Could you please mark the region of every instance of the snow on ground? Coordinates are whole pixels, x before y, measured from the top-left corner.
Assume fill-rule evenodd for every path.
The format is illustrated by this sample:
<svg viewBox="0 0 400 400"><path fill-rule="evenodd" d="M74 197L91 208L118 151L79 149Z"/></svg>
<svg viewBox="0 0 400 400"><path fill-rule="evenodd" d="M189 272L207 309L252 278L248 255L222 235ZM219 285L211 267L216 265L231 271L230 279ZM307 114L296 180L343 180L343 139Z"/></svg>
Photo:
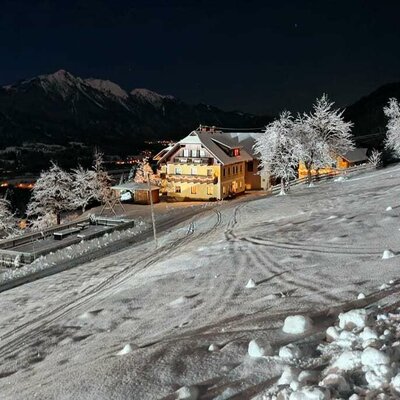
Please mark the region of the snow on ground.
<svg viewBox="0 0 400 400"><path fill-rule="evenodd" d="M329 331L339 348L362 353L357 336L373 343L373 329L381 336L376 313L372 321L361 312L346 321L345 312L354 309L374 310L381 305L384 314L388 304L398 300L398 280L400 167L371 172L339 182L319 183L312 188L302 187L293 188L288 196L272 196L248 201L247 197L227 202L190 219L161 237L158 249L149 241L91 263L39 280L0 294L2 309L0 320L0 391L2 399L161 399L175 399L188 393L198 393L199 399L269 399L276 395L276 384L285 368L290 398L311 398L320 391L327 397L328 385L354 388L352 376L333 370L328 375L321 372L327 366L340 361L341 350L335 351L323 341L328 327L343 320ZM313 322L295 333L282 331L287 316L307 316ZM389 382L389 374L381 367L378 372L367 366L361 373L373 382L378 382L382 373ZM260 357L251 357L248 352L251 340L265 353ZM317 361L305 359L300 365L290 365L290 358L303 354ZM391 373L391 388L398 384L396 364ZM382 259L383 251L390 248L395 257ZM359 366L358 353L351 353L354 364ZM250 290L245 286L251 278L256 286ZM398 362L397 355L389 354L390 362ZM365 361L378 355L372 353L364 356ZM357 382L365 389L369 386L362 380ZM378 337L382 345L390 343ZM325 385L316 390L323 379ZM385 211L389 203L393 210Z"/></svg>

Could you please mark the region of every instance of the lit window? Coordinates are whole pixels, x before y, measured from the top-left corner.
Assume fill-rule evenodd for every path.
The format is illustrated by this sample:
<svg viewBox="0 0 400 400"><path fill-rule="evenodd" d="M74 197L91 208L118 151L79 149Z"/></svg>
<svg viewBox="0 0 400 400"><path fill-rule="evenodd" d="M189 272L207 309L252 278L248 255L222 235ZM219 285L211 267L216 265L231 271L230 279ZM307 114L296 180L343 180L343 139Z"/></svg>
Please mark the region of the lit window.
<svg viewBox="0 0 400 400"><path fill-rule="evenodd" d="M208 177L212 177L213 175L213 170L211 169L207 169L207 175Z"/></svg>
<svg viewBox="0 0 400 400"><path fill-rule="evenodd" d="M177 175L181 175L182 173L182 171L180 167L176 167L175 170L175 174Z"/></svg>
<svg viewBox="0 0 400 400"><path fill-rule="evenodd" d="M181 187L179 186L175 186L175 193L181 193Z"/></svg>
<svg viewBox="0 0 400 400"><path fill-rule="evenodd" d="M227 187L223 186L223 195L227 194L226 193L226 188Z"/></svg>
<svg viewBox="0 0 400 400"><path fill-rule="evenodd" d="M195 186L191 186L191 194L196 194L197 192L197 187Z"/></svg>
<svg viewBox="0 0 400 400"><path fill-rule="evenodd" d="M200 157L205 157L206 155L205 150L200 150Z"/></svg>
<svg viewBox="0 0 400 400"><path fill-rule="evenodd" d="M242 188L242 181L239 181L239 188Z"/></svg>
<svg viewBox="0 0 400 400"><path fill-rule="evenodd" d="M183 153L184 157L188 157L189 155L189 150L188 149L184 149Z"/></svg>
<svg viewBox="0 0 400 400"><path fill-rule="evenodd" d="M213 187L211 186L207 186L207 195L213 195Z"/></svg>
<svg viewBox="0 0 400 400"><path fill-rule="evenodd" d="M191 170L191 175L197 175L197 168L196 167L192 167Z"/></svg>
<svg viewBox="0 0 400 400"><path fill-rule="evenodd" d="M235 156L239 156L240 154L240 149L236 148L233 150L233 155Z"/></svg>

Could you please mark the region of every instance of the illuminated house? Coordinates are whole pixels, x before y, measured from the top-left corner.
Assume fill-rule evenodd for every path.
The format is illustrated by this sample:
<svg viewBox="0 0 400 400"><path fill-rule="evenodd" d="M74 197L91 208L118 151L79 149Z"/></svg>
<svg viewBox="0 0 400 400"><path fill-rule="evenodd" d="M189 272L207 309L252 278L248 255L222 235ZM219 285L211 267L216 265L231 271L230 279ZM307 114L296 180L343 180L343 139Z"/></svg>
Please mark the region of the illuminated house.
<svg viewBox="0 0 400 400"><path fill-rule="evenodd" d="M336 161L333 165L329 166L325 166L318 169L312 169L311 172L312 175L332 174L336 174L340 171L337 170L345 169L368 162L367 148L356 148L353 150L349 151L343 155L337 156ZM303 162L300 162L298 172L299 178L303 178L307 176L307 171Z"/></svg>
<svg viewBox="0 0 400 400"><path fill-rule="evenodd" d="M246 190L255 189L262 189L262 179L268 182L264 184L269 186L269 180L261 177L257 169L258 163L253 154L251 143L255 143L253 138L244 143L238 138L239 134L221 132L214 128L201 126L174 145L170 146L163 150L153 158L158 161L162 182L163 192L169 197L184 200L218 200L242 193Z"/></svg>

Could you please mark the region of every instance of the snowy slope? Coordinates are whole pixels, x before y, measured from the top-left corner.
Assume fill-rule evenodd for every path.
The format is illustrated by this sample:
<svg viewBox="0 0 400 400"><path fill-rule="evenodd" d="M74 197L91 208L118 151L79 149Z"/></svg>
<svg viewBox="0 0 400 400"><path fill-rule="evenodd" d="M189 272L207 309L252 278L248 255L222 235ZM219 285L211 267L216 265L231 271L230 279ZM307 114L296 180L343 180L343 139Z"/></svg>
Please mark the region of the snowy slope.
<svg viewBox="0 0 400 400"><path fill-rule="evenodd" d="M181 225L160 239L160 247L155 252L152 242L0 294L2 309L0 320L0 391L4 399L38 398L43 399L175 399L174 392L183 386L197 386L203 399L264 398L280 376L285 366L278 354L280 347L306 337L308 341L324 338L326 328L334 323L339 311L362 307L380 301L382 305L398 299L398 256L382 260L384 249L399 252L399 216L400 167L366 173L340 182L320 183L313 188L297 187L289 195L261 198L251 201L244 197L232 202L225 202ZM306 335L293 335L282 330L285 317L299 313L309 315L314 323ZM252 339L267 351L268 358L255 358L248 356L248 345ZM252 278L256 287L245 287ZM361 291L366 298L356 299Z"/></svg>

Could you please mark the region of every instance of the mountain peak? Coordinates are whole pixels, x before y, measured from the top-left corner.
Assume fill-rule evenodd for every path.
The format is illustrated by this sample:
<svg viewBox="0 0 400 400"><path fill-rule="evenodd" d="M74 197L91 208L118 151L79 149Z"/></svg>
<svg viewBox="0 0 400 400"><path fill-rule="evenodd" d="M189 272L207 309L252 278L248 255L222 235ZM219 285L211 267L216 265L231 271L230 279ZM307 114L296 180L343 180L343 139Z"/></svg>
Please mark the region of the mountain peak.
<svg viewBox="0 0 400 400"><path fill-rule="evenodd" d="M160 106L164 100L175 100L174 96L168 95L162 95L160 94L145 88L137 88L131 91L131 95L139 100L139 101L152 104L154 106Z"/></svg>
<svg viewBox="0 0 400 400"><path fill-rule="evenodd" d="M93 78L89 78L84 80L90 86L95 89L107 94L111 94L116 97L124 99L127 99L129 96L126 91L122 89L119 85L113 82L108 80L104 80Z"/></svg>

